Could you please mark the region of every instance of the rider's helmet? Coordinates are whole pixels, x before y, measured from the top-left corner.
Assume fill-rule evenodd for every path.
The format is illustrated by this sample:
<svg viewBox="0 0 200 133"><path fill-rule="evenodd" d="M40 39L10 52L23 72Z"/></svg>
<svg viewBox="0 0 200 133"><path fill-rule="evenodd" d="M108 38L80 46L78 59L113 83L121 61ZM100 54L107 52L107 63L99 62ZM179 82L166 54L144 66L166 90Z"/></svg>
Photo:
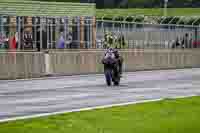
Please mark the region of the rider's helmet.
<svg viewBox="0 0 200 133"><path fill-rule="evenodd" d="M105 58L115 58L114 49L110 47L110 48L107 49L105 53Z"/></svg>
<svg viewBox="0 0 200 133"><path fill-rule="evenodd" d="M119 55L119 51L117 49L113 49L113 52L116 58L117 57L118 59Z"/></svg>
<svg viewBox="0 0 200 133"><path fill-rule="evenodd" d="M113 52L114 50L111 46L110 48L109 46L108 51Z"/></svg>
<svg viewBox="0 0 200 133"><path fill-rule="evenodd" d="M114 49L111 47L107 47L105 54L106 53L113 53Z"/></svg>

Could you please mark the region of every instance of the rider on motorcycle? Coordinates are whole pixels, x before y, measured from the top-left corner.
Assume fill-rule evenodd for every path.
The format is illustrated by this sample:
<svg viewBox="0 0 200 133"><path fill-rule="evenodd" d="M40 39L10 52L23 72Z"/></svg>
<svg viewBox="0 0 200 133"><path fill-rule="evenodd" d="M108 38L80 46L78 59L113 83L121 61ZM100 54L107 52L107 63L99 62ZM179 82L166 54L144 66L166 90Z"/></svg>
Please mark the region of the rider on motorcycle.
<svg viewBox="0 0 200 133"><path fill-rule="evenodd" d="M116 49L115 48L113 52L115 56L116 61L117 60L119 68L119 73L121 77L122 74L122 69L123 61L123 57L120 55L118 50Z"/></svg>
<svg viewBox="0 0 200 133"><path fill-rule="evenodd" d="M104 65L104 70L109 69L113 69L114 65L116 62L115 56L113 52L113 50L114 49L110 48L108 50L107 48L107 52L106 50L103 60L102 58L102 62Z"/></svg>
<svg viewBox="0 0 200 133"><path fill-rule="evenodd" d="M102 61L102 62L104 65L104 69L111 68L112 68L118 72L119 72L121 78L122 71L122 67L123 61L122 55L121 57L117 49L109 48L105 53L105 55ZM117 68L113 65L118 65L119 70L114 69Z"/></svg>

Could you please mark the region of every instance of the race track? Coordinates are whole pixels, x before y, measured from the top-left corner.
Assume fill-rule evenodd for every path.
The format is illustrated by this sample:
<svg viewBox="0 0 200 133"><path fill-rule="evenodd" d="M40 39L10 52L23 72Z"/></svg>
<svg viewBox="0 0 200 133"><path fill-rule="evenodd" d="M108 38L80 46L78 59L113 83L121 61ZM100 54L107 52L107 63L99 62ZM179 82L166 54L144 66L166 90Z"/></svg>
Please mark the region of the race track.
<svg viewBox="0 0 200 133"><path fill-rule="evenodd" d="M45 78L30 80L0 81L0 120L4 120L10 118L25 116L29 116L38 114L42 114L55 112L68 111L75 109L115 104L148 100L164 98L170 98L186 96L200 95L200 69L181 69L177 70L170 70L152 71L125 73L123 74L123 78L120 87L108 87L105 85L104 76L100 74L98 75L93 75L71 76L61 77Z"/></svg>

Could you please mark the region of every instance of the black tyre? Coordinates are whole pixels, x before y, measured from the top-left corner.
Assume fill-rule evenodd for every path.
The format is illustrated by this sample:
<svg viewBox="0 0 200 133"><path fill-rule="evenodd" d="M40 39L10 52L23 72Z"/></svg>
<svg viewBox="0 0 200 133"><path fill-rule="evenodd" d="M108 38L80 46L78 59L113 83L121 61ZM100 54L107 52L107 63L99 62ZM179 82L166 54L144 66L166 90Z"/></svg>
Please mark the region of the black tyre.
<svg viewBox="0 0 200 133"><path fill-rule="evenodd" d="M111 86L112 77L111 72L110 70L106 70L105 73L106 82L108 86Z"/></svg>
<svg viewBox="0 0 200 133"><path fill-rule="evenodd" d="M119 86L119 82L117 81L115 81L114 84L115 86Z"/></svg>
<svg viewBox="0 0 200 133"><path fill-rule="evenodd" d="M113 82L115 86L119 86L120 82L120 74L117 66L114 70L113 75L112 79L113 77Z"/></svg>

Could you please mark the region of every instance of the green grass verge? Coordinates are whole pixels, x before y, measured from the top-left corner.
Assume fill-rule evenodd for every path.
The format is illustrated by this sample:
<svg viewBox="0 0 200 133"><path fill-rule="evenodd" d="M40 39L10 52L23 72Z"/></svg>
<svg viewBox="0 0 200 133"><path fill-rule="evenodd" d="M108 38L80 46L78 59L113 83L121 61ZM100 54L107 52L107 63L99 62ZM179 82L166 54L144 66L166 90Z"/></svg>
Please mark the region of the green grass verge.
<svg viewBox="0 0 200 133"><path fill-rule="evenodd" d="M2 123L0 125L0 133L196 133L200 132L200 125L199 127L200 119L200 97L194 97L190 98L186 98L175 100L169 100L171 99L155 102L145 103L126 106L117 107L87 111L70 113L59 115L31 119Z"/></svg>
<svg viewBox="0 0 200 133"><path fill-rule="evenodd" d="M140 15L150 15L159 16L163 16L163 9L161 8L156 8L150 9L148 8L144 9L140 9L133 8L129 9L97 9L96 12L96 16L99 18L105 15L107 17L111 17L109 18L116 16L123 16ZM168 16L200 16L200 8L168 8Z"/></svg>
<svg viewBox="0 0 200 133"><path fill-rule="evenodd" d="M16 2L21 1L39 1L52 2L76 2L80 3L80 0L7 0L8 1L14 2L12 1ZM3 0L0 0L1 1Z"/></svg>
<svg viewBox="0 0 200 133"><path fill-rule="evenodd" d="M80 3L80 0L31 0L34 1L39 1L52 2L73 2Z"/></svg>

